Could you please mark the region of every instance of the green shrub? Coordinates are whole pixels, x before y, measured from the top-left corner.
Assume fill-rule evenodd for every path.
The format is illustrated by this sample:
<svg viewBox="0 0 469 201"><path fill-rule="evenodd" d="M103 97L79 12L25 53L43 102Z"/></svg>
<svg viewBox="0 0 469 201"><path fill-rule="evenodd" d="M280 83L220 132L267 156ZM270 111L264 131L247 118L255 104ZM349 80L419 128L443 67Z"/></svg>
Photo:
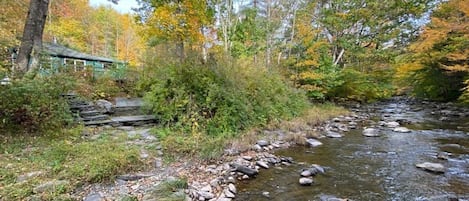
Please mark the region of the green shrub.
<svg viewBox="0 0 469 201"><path fill-rule="evenodd" d="M13 81L10 85L6 85L0 86L0 128L18 132L35 132L60 128L71 121L71 117L65 100L60 96L65 92L72 88L72 82L65 77L61 76L53 76L51 77L39 78L32 80L25 79L17 81Z"/></svg>
<svg viewBox="0 0 469 201"><path fill-rule="evenodd" d="M160 76L153 80L150 91L145 95L145 99L149 104L150 109L157 115L162 123L176 125L188 131L201 132L211 135L218 135L222 133L232 133L256 125L263 125L273 120L294 116L305 106L304 96L286 85L277 73L252 67L226 68L217 65L209 66L196 64L189 62L181 65L171 65L161 68L155 68Z"/></svg>
<svg viewBox="0 0 469 201"><path fill-rule="evenodd" d="M170 137L175 144L192 144L197 149L199 142L207 141L207 135L214 139L221 136L230 137L241 131L251 127L265 125L270 122L295 116L301 112L307 105L305 95L289 86L275 70L269 70L249 65L241 65L233 67L237 64L223 63L202 65L191 61L181 64L156 65L151 68L155 71L148 74L154 75L141 80L140 86L142 91L148 91L144 97L149 109L157 116L162 124L172 127L179 131L179 135Z"/></svg>

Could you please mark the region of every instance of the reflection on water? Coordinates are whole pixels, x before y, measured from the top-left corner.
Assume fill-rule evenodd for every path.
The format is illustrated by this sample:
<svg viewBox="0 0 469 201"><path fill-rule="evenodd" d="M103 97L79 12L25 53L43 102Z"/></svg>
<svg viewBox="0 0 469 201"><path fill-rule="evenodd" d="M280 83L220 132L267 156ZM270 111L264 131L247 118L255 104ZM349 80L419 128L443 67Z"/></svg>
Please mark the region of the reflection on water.
<svg viewBox="0 0 469 201"><path fill-rule="evenodd" d="M459 198L459 200L469 200L469 132L467 125L469 118L460 118L445 122L437 120L441 117L430 114L427 110L411 110L412 106L401 104L376 105L372 110L376 112L379 120L385 112L387 118L404 119L412 123L406 126L414 131L410 133L397 133L387 129L382 137L374 138L363 137L360 130L353 130L347 133L344 138L334 139L320 139L325 145L314 148L298 147L278 151L276 155L291 156L297 163L290 166L282 166L261 171L260 175L255 179L238 183L239 192L235 200L319 200L327 195L355 200L451 200L448 198ZM315 183L311 186L304 187L298 184L299 172L302 168L307 167L311 164L317 164L328 167L326 174L314 177ZM444 164L448 169L445 174L434 174L416 168L415 164L423 162L435 162ZM435 157L442 152L449 152L449 160L442 160Z"/></svg>

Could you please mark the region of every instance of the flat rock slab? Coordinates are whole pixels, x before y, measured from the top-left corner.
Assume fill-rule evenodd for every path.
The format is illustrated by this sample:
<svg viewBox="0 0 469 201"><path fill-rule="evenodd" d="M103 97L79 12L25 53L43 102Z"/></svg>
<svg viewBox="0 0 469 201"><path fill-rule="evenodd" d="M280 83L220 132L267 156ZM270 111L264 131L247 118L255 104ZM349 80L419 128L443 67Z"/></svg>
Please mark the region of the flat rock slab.
<svg viewBox="0 0 469 201"><path fill-rule="evenodd" d="M152 115L138 115L136 116L128 116L112 117L111 120L115 122L122 123L130 122L143 121L155 120L155 117Z"/></svg>
<svg viewBox="0 0 469 201"><path fill-rule="evenodd" d="M140 98L121 98L117 97L119 98L115 98L115 107L139 107L143 106L143 100Z"/></svg>

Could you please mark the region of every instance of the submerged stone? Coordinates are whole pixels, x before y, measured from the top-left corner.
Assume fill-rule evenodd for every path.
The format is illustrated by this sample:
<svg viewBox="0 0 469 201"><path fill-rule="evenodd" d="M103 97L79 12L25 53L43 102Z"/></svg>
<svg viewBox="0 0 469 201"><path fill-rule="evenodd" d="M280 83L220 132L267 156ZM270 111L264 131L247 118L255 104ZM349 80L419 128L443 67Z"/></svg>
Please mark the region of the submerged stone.
<svg viewBox="0 0 469 201"><path fill-rule="evenodd" d="M416 167L421 168L428 171L436 173L443 173L447 170L446 169L442 164L438 163L424 162L425 163L416 164Z"/></svg>

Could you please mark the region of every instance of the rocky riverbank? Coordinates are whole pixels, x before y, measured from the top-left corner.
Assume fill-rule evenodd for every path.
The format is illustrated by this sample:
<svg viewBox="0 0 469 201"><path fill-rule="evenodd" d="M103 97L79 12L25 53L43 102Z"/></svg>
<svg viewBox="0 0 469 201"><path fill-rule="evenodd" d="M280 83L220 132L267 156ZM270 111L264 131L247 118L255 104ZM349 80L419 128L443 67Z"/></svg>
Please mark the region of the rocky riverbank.
<svg viewBox="0 0 469 201"><path fill-rule="evenodd" d="M401 98L394 98L390 100L378 103L363 105L355 103L347 106L353 113L347 117L335 118L318 128L320 135L311 141L315 145L325 144L315 148L294 147L284 150L277 151L276 154L293 157L298 162L293 165L279 170L268 171L259 177L262 181L243 182L237 186L240 193L238 195L241 200L283 200L293 197L299 200L342 200L337 197L343 197L354 200L415 200L439 200L434 198L460 198L464 200L469 197L467 178L469 147L465 140L469 135L469 110L452 103L438 103ZM312 176L308 173L315 163L325 167L325 175ZM431 190L426 186L432 186Z"/></svg>
<svg viewBox="0 0 469 201"><path fill-rule="evenodd" d="M279 149L285 149L295 145L299 145L315 147L322 145L321 138L341 138L351 130L359 128L363 125L367 125L363 132L364 137L380 137L382 132L386 130L405 133L411 131L407 126L419 121L398 115L404 111L418 111L427 110L434 115L438 115L440 120L449 120L461 117L469 117L469 110L450 103L442 104L427 102L419 102L409 99L390 100L396 102L403 102L414 107L399 107L399 103L394 109L378 110L379 114L376 113L377 109L374 104L364 106L357 104L347 106L353 111L350 115L336 117L320 125L303 126L299 128L291 128L287 130L264 130L258 133L260 137L256 143L250 145L248 149L242 150L232 147L227 148L224 155L218 160L214 162L205 162L193 159L182 158L172 163L164 164L161 156L150 156L155 158L155 169L149 172L120 176L110 185L96 184L84 187L81 191L77 191L77 197L83 197L86 201L109 200L118 200L126 196L131 196L139 200L154 200L150 193L160 183L173 178L186 178L188 182L188 187L184 192L187 196L187 200L202 200L227 201L235 199L237 194L236 183L241 180L255 179L257 175L265 169L275 168L280 169L295 163L292 158L276 156L272 153ZM304 170L302 170L299 178L299 184L307 185L313 182L311 175L303 175ZM314 164L304 164L315 168ZM416 103L422 107L415 107ZM369 119L373 117L378 119Z"/></svg>

